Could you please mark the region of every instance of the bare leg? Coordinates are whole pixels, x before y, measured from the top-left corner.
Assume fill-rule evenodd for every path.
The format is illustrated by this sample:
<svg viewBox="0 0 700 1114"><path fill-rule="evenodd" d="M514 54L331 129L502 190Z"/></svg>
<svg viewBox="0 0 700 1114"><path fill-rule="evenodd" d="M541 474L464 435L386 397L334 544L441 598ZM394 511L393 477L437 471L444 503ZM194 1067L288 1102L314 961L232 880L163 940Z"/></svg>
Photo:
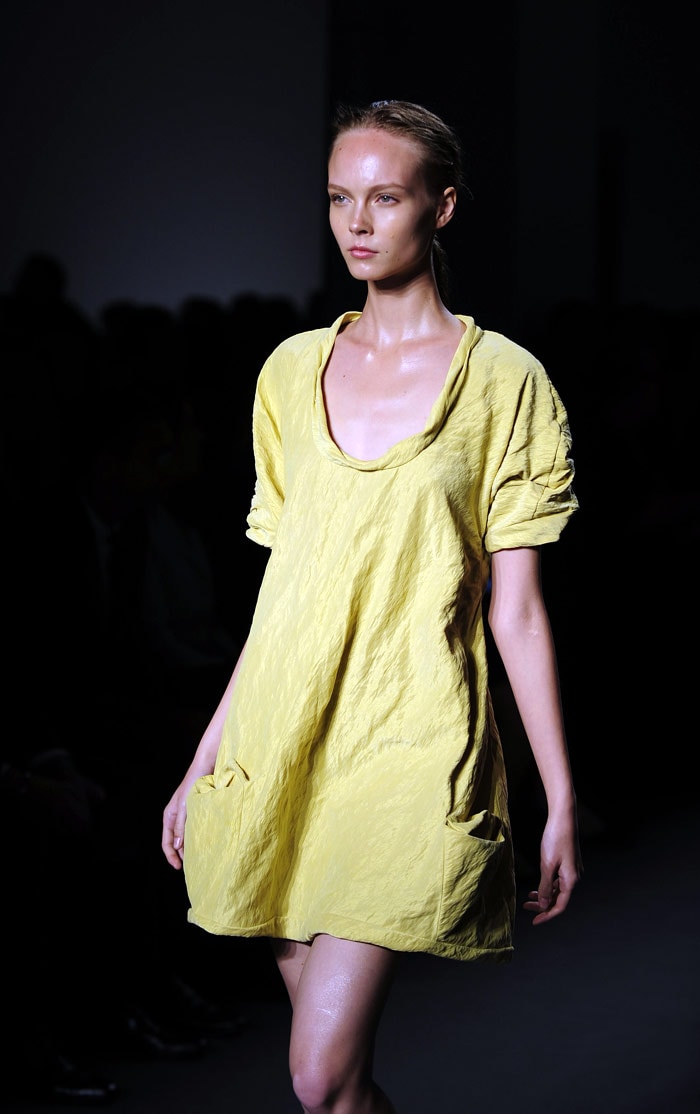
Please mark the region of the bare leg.
<svg viewBox="0 0 700 1114"><path fill-rule="evenodd" d="M320 935L309 945L288 941L274 941L275 955L292 1003L293 1015L290 1045L290 1068L294 1090L306 1114L396 1114L394 1107L373 1080L373 1057L376 1032L395 969L396 957L391 951L373 945Z"/></svg>

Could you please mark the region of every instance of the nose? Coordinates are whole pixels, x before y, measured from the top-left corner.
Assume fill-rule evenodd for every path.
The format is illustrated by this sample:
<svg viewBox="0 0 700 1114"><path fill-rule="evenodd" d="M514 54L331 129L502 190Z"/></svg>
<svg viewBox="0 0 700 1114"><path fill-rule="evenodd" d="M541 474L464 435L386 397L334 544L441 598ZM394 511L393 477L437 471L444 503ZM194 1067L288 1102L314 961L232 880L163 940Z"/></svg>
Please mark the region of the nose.
<svg viewBox="0 0 700 1114"><path fill-rule="evenodd" d="M349 228L353 234L360 234L369 232L369 223L366 212L365 207L359 203L353 206L350 217Z"/></svg>

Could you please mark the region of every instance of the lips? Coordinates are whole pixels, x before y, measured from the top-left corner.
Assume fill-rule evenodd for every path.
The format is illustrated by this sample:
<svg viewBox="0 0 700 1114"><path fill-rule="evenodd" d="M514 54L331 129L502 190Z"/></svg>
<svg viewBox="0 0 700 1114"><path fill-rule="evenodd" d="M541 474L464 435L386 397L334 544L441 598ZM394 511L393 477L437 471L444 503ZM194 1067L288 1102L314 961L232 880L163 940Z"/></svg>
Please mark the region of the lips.
<svg viewBox="0 0 700 1114"><path fill-rule="evenodd" d="M365 247L352 247L350 250L350 254L355 258L361 259L370 257L377 253Z"/></svg>

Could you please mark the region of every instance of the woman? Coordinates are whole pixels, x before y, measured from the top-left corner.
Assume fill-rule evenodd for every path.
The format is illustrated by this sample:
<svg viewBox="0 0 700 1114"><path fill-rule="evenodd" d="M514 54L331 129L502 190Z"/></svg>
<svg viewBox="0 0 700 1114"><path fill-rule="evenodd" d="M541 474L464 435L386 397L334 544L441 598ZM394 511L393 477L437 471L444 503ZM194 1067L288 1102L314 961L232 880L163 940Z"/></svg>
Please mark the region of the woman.
<svg viewBox="0 0 700 1114"><path fill-rule="evenodd" d="M542 780L549 809L542 841L540 883L525 905L539 925L564 912L581 870L574 789L563 722L553 641L540 586L539 545L556 540L575 507L567 416L543 368L526 350L446 308L437 234L453 218L461 176L461 146L451 128L423 106L393 100L337 112L329 157L330 227L352 276L367 285L364 309L284 341L266 361L257 384L253 428L257 479L246 533L271 551L246 645L185 777L164 810L163 851L174 868L184 865L193 922L214 933L270 938L293 1008L290 1062L294 1091L307 1114L385 1114L395 1109L373 1079L372 1046L399 952L420 951L463 960L511 958L515 891L504 765L489 695L482 604L490 583L489 619Z"/></svg>

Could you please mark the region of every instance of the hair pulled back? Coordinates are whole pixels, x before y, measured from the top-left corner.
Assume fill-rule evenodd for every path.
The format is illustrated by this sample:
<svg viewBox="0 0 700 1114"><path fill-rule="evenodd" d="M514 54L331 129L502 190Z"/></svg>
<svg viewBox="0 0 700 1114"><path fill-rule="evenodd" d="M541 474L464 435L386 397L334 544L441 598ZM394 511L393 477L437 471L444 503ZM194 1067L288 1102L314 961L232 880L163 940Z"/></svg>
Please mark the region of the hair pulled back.
<svg viewBox="0 0 700 1114"><path fill-rule="evenodd" d="M330 149L331 153L340 136L349 131L364 129L385 130L412 140L419 146L423 154L422 170L429 188L436 195L453 186L458 193L465 188L463 150L458 134L436 114L422 105L402 100L381 100L362 106L341 103L336 108L330 125ZM436 234L433 238L433 265L439 292L448 305L449 285L449 273L446 254Z"/></svg>

